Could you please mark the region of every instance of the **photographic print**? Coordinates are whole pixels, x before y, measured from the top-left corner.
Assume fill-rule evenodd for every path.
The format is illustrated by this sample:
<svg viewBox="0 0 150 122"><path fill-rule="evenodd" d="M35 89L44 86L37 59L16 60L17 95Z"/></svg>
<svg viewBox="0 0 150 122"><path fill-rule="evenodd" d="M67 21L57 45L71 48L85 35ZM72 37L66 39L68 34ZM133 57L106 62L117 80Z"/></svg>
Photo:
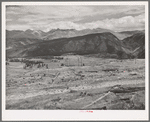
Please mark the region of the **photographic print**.
<svg viewBox="0 0 150 122"><path fill-rule="evenodd" d="M69 2L55 3L54 2L44 3L29 2L23 3L6 3L3 7L4 16L3 21L5 24L3 28L5 38L4 39L5 47L4 45L5 70L4 92L5 104L4 108L6 111L13 110L19 111L20 110L42 110L57 111L61 110L70 112L75 110L79 114L94 114L95 111L98 112L113 110L112 113L118 111L135 111L144 112L148 106L146 105L148 85L146 78L146 64L148 45L147 17L147 4L143 2L127 2L124 4L117 2L109 2L105 3L101 2L95 3L86 2L88 3L80 2L73 3Z"/></svg>

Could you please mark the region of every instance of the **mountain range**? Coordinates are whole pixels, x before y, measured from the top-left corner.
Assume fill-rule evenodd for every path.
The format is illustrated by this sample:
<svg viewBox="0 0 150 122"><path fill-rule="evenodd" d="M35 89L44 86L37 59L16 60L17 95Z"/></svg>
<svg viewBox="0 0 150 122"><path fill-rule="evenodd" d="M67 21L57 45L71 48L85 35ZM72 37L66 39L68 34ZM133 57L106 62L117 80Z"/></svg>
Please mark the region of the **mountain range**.
<svg viewBox="0 0 150 122"><path fill-rule="evenodd" d="M109 32L115 35L116 37L117 35L117 38L121 40L132 35L136 33L142 32L145 30L140 31L134 30L136 31L127 31L119 32L115 32L111 30L100 28L96 28L98 29L86 29L82 30L68 29L53 29L47 32L46 32L39 30L35 30L37 31L29 29L25 31L17 30L11 30L13 31L6 30L6 38L12 38L17 39L21 38L34 39L38 39L49 40L61 38L67 38L79 36L83 36L84 35L98 33Z"/></svg>
<svg viewBox="0 0 150 122"><path fill-rule="evenodd" d="M7 57L34 57L39 56L58 55L62 55L67 53L71 53L83 55L88 54L98 54L101 56L115 57L122 58L128 58L132 57L141 58L145 58L145 33L142 29L142 31L132 31L116 32L106 29L98 28L96 29L88 29L82 30L68 29L64 30L60 29L55 29L51 30L48 32L44 32L40 30L37 31L28 29L29 30L24 31L16 30L11 30L13 31L6 30L6 49Z"/></svg>

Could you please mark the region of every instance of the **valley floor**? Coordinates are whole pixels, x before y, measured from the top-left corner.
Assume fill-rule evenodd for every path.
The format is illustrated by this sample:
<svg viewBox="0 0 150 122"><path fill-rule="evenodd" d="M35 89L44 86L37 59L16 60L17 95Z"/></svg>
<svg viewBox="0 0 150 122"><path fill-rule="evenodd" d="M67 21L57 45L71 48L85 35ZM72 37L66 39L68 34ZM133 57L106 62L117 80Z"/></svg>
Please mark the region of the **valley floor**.
<svg viewBox="0 0 150 122"><path fill-rule="evenodd" d="M80 56L82 59L82 63L84 63L84 66L77 66L79 65L77 56L63 56L64 60L59 60L55 62L48 60L40 59L46 64L48 64L48 69L44 68L37 68L36 66L31 69L23 69L24 63L16 62L10 62L6 67L6 109L10 109L14 110L21 109L31 109L35 110L38 109L42 110L46 109L51 110L59 109L66 110L102 110L113 110L120 109L118 110L129 109L145 109L145 60L143 59L129 60L106 59L84 56ZM69 63L64 59L70 58ZM64 66L60 66L63 62ZM69 64L71 66L66 66Z"/></svg>

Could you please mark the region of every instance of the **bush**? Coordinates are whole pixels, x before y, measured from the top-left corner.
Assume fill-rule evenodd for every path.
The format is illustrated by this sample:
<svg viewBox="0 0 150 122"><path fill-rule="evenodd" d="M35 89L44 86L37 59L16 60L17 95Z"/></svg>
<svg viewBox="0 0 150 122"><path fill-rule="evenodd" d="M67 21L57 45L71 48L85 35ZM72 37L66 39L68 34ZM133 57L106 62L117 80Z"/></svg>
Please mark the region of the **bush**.
<svg viewBox="0 0 150 122"><path fill-rule="evenodd" d="M18 59L10 59L10 62L20 62L20 60Z"/></svg>
<svg viewBox="0 0 150 122"><path fill-rule="evenodd" d="M114 58L117 59L118 57L118 55L116 54L112 54L111 53L110 58Z"/></svg>

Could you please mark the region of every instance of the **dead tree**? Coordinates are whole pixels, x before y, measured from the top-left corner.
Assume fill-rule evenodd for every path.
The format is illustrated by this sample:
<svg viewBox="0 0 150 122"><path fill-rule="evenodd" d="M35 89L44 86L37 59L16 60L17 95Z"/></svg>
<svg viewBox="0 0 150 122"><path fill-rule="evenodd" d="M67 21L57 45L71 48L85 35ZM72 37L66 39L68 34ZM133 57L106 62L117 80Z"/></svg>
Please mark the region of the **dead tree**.
<svg viewBox="0 0 150 122"><path fill-rule="evenodd" d="M48 69L48 64L46 64L46 68Z"/></svg>

